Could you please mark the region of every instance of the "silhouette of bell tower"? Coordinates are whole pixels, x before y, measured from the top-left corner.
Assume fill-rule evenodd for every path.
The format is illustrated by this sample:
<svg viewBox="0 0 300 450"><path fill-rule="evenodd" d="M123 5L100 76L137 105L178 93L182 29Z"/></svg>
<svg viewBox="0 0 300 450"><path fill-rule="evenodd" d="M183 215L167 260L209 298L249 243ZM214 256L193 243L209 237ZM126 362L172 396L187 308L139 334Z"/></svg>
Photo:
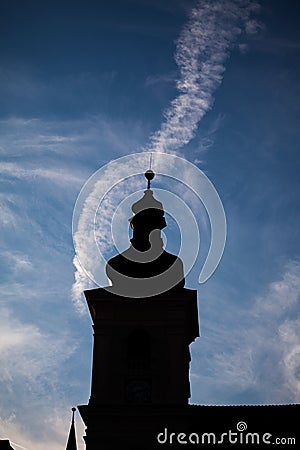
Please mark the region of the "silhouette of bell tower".
<svg viewBox="0 0 300 450"><path fill-rule="evenodd" d="M129 248L109 261L107 265L107 274L112 286L89 290L84 292L93 323L94 341L91 393L88 405L82 405L78 408L86 426L86 450L111 449L121 448L125 450L133 449L148 450L162 447L157 442L157 434L166 426L179 431L188 426L189 416L188 402L190 395L189 370L190 358L189 346L199 335L197 303L197 291L184 288L183 264L180 259L164 250L160 232L166 225L162 203L154 198L150 183L154 176L150 169L145 173L148 183L143 198L132 206L133 216L129 221L133 231L133 237Z"/></svg>

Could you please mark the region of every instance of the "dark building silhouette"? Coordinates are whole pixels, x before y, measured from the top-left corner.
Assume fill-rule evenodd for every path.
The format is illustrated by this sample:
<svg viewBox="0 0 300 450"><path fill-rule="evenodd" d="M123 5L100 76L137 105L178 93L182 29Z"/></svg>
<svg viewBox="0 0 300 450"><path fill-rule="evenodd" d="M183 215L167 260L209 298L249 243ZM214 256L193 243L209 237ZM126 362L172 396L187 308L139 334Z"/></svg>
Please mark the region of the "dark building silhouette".
<svg viewBox="0 0 300 450"><path fill-rule="evenodd" d="M143 198L132 206L134 216L129 220L134 232L130 248L107 263L107 274L112 283L111 288L88 290L85 294L94 325L94 347L91 397L88 405L78 407L87 428L86 445L89 450L98 448L100 441L105 449L121 448L126 449L139 448L148 449L153 448L155 435L160 430L163 416L171 424L180 424L182 420L182 407L188 405L190 395L189 374L190 353L189 346L199 335L197 303L197 292L184 288L183 264L180 259L164 250L160 233L166 225L162 204L155 199L148 183L148 188L145 192Z"/></svg>
<svg viewBox="0 0 300 450"><path fill-rule="evenodd" d="M72 418L69 433L68 439L67 441L66 450L77 450L77 444L76 437L75 424L74 417L76 409L77 408L72 408Z"/></svg>
<svg viewBox="0 0 300 450"><path fill-rule="evenodd" d="M11 448L10 442L9 440L0 440L0 450L14 450L12 446Z"/></svg>
<svg viewBox="0 0 300 450"><path fill-rule="evenodd" d="M182 261L176 256L165 251L163 247L163 242L161 238L161 231L166 225L162 203L155 199L149 183L149 187L144 193L144 197L132 205L133 216L130 220L130 225L133 230L133 237L131 240L131 245L127 250L111 259L108 263L106 269L108 278L112 283L111 291L122 296L131 297L146 297L172 290L177 290L184 287L184 277ZM150 171L146 171L148 177ZM152 171L149 175L154 175Z"/></svg>
<svg viewBox="0 0 300 450"><path fill-rule="evenodd" d="M161 448L193 448L219 442L223 432L223 447L228 448L229 433L236 433L240 448L245 444L246 432L237 428L242 421L251 432L258 434L260 446L268 445L261 436L266 433L280 432L280 436L291 437L295 436L300 405L272 406L201 406L189 404L190 393L189 374L190 355L189 346L199 335L197 300L197 291L184 288L184 277L181 259L163 250L160 232L166 225L162 204L153 197L150 185L153 173L147 171L148 187L140 201L133 205L134 216L130 219L133 235L130 248L107 263L107 274L112 283L112 287L85 291L85 296L93 322L94 342L91 393L89 403L78 407L86 427L86 450L106 449L145 450ZM283 421L283 415L288 421Z"/></svg>

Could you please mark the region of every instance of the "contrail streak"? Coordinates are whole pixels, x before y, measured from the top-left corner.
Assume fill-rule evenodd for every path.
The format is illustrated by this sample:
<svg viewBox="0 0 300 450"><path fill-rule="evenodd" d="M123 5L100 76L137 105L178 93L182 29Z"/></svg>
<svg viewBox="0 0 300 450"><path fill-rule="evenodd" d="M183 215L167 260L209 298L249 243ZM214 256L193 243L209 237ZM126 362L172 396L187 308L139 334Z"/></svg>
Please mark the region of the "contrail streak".
<svg viewBox="0 0 300 450"><path fill-rule="evenodd" d="M185 145L194 137L199 121L211 108L214 101L213 94L222 82L225 66L225 62L229 56L229 52L238 35L244 32L252 35L258 30L259 24L250 16L260 8L258 4L248 0L216 0L212 1L204 0L198 2L196 6L191 12L189 20L183 28L177 41L175 59L180 71L180 75L176 84L179 94L171 103L169 108L164 113L164 120L159 130L152 135L146 150L164 152L173 152Z"/></svg>
<svg viewBox="0 0 300 450"><path fill-rule="evenodd" d="M250 17L259 9L258 5L250 0L200 0L191 12L189 19L179 35L176 46L175 59L180 71L177 87L179 94L171 103L169 108L164 113L165 118L159 130L150 137L150 144L143 150L153 152L173 153L185 145L194 137L199 121L213 105L213 94L222 81L226 61L229 56L229 52L238 35L242 33L255 33L260 25ZM87 231L87 223L92 223L94 218L90 217L91 203L82 213L80 230L76 238L85 248L86 260L92 260L94 244L94 233L90 237ZM76 268L75 279L72 292L78 311L82 313L85 309L82 302L82 290L91 287L89 279L75 257L74 264ZM114 198L107 202L105 212L101 217L98 225L101 230L102 241L108 248L111 244L110 232L110 220L116 207L118 197L116 193ZM100 201L97 197L90 196L89 202ZM108 169L105 182L109 182L110 174ZM98 254L94 254L95 261ZM125 192L122 193L124 199Z"/></svg>

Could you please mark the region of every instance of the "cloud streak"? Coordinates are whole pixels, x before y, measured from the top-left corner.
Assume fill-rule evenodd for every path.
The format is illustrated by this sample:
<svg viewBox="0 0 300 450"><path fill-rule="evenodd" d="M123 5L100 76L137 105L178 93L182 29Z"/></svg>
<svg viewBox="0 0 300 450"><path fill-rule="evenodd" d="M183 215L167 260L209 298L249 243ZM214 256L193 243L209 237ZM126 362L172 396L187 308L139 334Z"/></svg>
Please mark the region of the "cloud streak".
<svg viewBox="0 0 300 450"><path fill-rule="evenodd" d="M180 71L180 75L176 86L179 94L171 103L164 115L165 119L159 130L150 137L150 143L144 150L154 152L172 153L188 143L194 137L199 122L205 114L213 105L213 94L221 83L225 69L225 62L229 56L229 51L238 35L243 32L253 34L258 28L257 22L251 18L252 14L258 10L258 5L248 0L229 0L225 2L220 0L213 2L200 0L191 12L189 20L183 28L177 41L175 59ZM98 198L93 191L84 208L80 222L80 231L75 238L77 246L86 246L84 266L88 268L98 255L93 256L94 240L88 223L94 223L94 217L90 217L90 203L99 202ZM80 291L90 287L90 282L85 272L74 258L75 274L75 281L72 291L74 301L79 310L83 311ZM108 245L112 243L109 236L110 228L110 221L117 201L121 202L118 194L116 198L112 198L107 204L106 210L100 222L102 239ZM105 174L108 182L114 175L108 167ZM125 198L125 190L122 197ZM104 182L100 180L100 185Z"/></svg>
<svg viewBox="0 0 300 450"><path fill-rule="evenodd" d="M1 395L0 418L0 439L8 438L13 441L23 443L17 447L33 450L43 447L57 450L62 447L60 443L67 437L67 418L65 393L60 385L61 369L73 355L76 350L76 344L68 332L57 331L56 335L47 333L39 327L31 323L22 321L10 312L9 309L0 305L0 381ZM37 417L36 413L37 409L39 413Z"/></svg>
<svg viewBox="0 0 300 450"><path fill-rule="evenodd" d="M201 402L209 403L247 403L249 394L252 403L271 404L297 403L300 399L300 320L298 307L300 295L300 264L298 260L291 260L283 270L281 277L264 288L261 293L253 299L252 307L230 311L231 318L226 319L232 325L223 330L218 322L216 331L213 317L206 325L201 347L201 352L208 351L209 357L206 363L206 369L196 370L201 376L194 375L195 384L205 382L205 386L212 386L203 395ZM211 335L208 343L205 334ZM205 350L202 345L207 345ZM209 350L214 346L214 351Z"/></svg>
<svg viewBox="0 0 300 450"><path fill-rule="evenodd" d="M171 103L169 108L164 112L164 120L159 130L152 135L147 150L163 152L173 152L185 145L194 137L200 120L212 108L214 101L213 94L222 82L225 67L225 63L229 56L229 52L238 36L242 33L253 34L257 32L260 27L259 23L251 17L259 8L256 3L246 0L232 0L226 1L218 0L213 2L209 1L198 1L197 5L191 12L189 20L183 28L177 41L175 57L180 73L176 86L179 94Z"/></svg>

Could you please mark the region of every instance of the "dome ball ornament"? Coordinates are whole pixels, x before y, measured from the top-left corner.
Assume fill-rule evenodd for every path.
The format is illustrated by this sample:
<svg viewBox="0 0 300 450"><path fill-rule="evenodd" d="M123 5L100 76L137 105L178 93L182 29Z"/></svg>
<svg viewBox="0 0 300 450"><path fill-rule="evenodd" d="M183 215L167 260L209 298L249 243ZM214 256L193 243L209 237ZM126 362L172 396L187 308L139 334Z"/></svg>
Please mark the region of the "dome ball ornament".
<svg viewBox="0 0 300 450"><path fill-rule="evenodd" d="M148 169L145 173L144 175L147 180L148 184L147 182L147 189L150 189L150 184L152 179L153 180L155 176L155 173L150 169Z"/></svg>

